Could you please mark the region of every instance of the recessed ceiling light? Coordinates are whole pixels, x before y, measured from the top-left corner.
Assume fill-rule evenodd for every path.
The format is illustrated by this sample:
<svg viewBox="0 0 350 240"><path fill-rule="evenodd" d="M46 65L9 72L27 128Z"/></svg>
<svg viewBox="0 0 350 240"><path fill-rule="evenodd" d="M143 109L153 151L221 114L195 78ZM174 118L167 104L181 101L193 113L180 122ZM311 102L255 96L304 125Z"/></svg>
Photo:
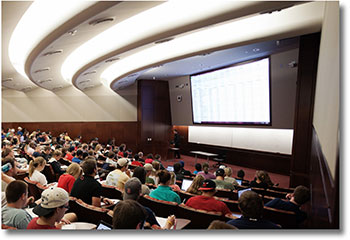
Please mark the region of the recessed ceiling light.
<svg viewBox="0 0 350 240"><path fill-rule="evenodd" d="M101 18L94 20L90 22L89 21L89 25L95 26L96 25L103 23L111 22L115 20L114 19L113 17L109 17L107 18Z"/></svg>
<svg viewBox="0 0 350 240"><path fill-rule="evenodd" d="M43 56L50 56L55 54L59 54L63 52L63 50L59 49L61 50L56 50L47 52L42 55Z"/></svg>

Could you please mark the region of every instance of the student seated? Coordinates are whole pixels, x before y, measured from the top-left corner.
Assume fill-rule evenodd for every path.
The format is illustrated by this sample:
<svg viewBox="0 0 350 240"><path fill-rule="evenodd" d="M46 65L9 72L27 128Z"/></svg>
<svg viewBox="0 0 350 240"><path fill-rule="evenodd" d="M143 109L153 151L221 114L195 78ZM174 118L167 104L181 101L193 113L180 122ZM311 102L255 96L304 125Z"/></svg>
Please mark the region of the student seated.
<svg viewBox="0 0 350 240"><path fill-rule="evenodd" d="M77 216L73 213L69 213L65 215L66 212L69 208L69 195L64 189L56 187L50 187L42 192L41 203L35 207L34 206L33 212L39 216L34 218L28 223L27 229L60 229L64 224L68 224L72 222L77 220Z"/></svg>
<svg viewBox="0 0 350 240"><path fill-rule="evenodd" d="M197 174L204 175L202 176L206 179L215 179L216 177L215 175L209 172L209 164L205 162L205 163L202 164L202 167L203 171L201 171Z"/></svg>
<svg viewBox="0 0 350 240"><path fill-rule="evenodd" d="M302 205L309 201L310 197L310 193L308 188L304 186L300 185L301 186L296 187L293 193L287 194L286 198L289 200L285 200L278 198L276 198L265 204L265 206L282 210L291 211L296 213L297 223L298 224L302 223L307 217L307 216L306 212L302 211L301 208Z"/></svg>
<svg viewBox="0 0 350 240"><path fill-rule="evenodd" d="M43 185L47 185L47 180L45 175L41 173L45 167L46 163L45 159L42 157L38 157L33 160L30 161L29 166L29 179L33 181L38 182Z"/></svg>
<svg viewBox="0 0 350 240"><path fill-rule="evenodd" d="M147 174L145 169L143 168L145 167L136 167L133 172L133 177L135 177L139 179L142 184L141 189L142 189L141 192L142 195L149 195L150 191L149 187L145 184L146 180L146 174Z"/></svg>
<svg viewBox="0 0 350 240"><path fill-rule="evenodd" d="M61 175L65 173L65 171L61 169L61 163L60 165L59 161L62 155L62 152L58 150L55 150L52 155L52 158L49 159L48 163L51 165L54 172L55 173Z"/></svg>
<svg viewBox="0 0 350 240"><path fill-rule="evenodd" d="M82 176L82 170L79 164L75 163L71 163L68 167L65 174L61 175L58 181L58 182L57 186L62 188L66 190L69 194L70 193L73 187L75 181Z"/></svg>
<svg viewBox="0 0 350 240"><path fill-rule="evenodd" d="M108 174L106 180L106 184L112 186L114 186L120 189L124 189L124 185L127 180L129 180L131 175L129 170L128 169L128 160L125 158L119 158L117 162L117 169L116 169Z"/></svg>
<svg viewBox="0 0 350 240"><path fill-rule="evenodd" d="M158 172L157 175L159 178L159 184L157 188L151 192L149 196L160 200L169 201L175 202L180 204L181 203L181 199L178 194L173 191L169 185L170 185L171 177L170 173L166 170L162 170Z"/></svg>
<svg viewBox="0 0 350 240"><path fill-rule="evenodd" d="M113 211L113 229L143 229L145 220L146 220L147 214L146 210L142 207L143 206L134 200L124 200L119 202L118 203L114 208Z"/></svg>
<svg viewBox="0 0 350 240"><path fill-rule="evenodd" d="M207 180L204 180L202 185L198 190L202 191L202 195L189 198L185 204L186 205L193 208L208 211L220 212L223 214L221 215L231 214L231 212L225 203L221 201L217 200L213 197L215 195L216 191L216 185L214 181L209 179L205 179Z"/></svg>
<svg viewBox="0 0 350 240"><path fill-rule="evenodd" d="M225 174L224 181L232 183L234 186L238 186L239 185L235 178L231 177L232 175L232 168L230 167L225 167L224 170Z"/></svg>
<svg viewBox="0 0 350 240"><path fill-rule="evenodd" d="M252 191L243 192L238 201L238 206L242 214L242 217L228 221L227 223L232 225L240 229L279 229L279 226L267 220L263 219L262 214L263 216L263 210L264 208L263 201L258 194Z"/></svg>
<svg viewBox="0 0 350 240"><path fill-rule="evenodd" d="M202 193L203 192L198 189L202 186L204 180L205 180L204 176L200 175L197 175L194 179L190 186L189 187L186 191L186 192L197 195L201 195Z"/></svg>
<svg viewBox="0 0 350 240"><path fill-rule="evenodd" d="M195 165L195 169L196 169L193 173L193 174L197 174L198 172L202 171L202 165L200 163L196 163Z"/></svg>
<svg viewBox="0 0 350 240"><path fill-rule="evenodd" d="M26 229L28 224L32 219L29 213L23 209L28 203L28 188L27 184L23 181L19 180L15 180L10 183L6 189L6 194L7 206L2 207L1 211L2 215L2 224L20 229ZM29 200L33 200L32 198Z"/></svg>
<svg viewBox="0 0 350 240"><path fill-rule="evenodd" d="M255 178L250 183L250 187L263 188L265 189L268 188L269 185L268 184L266 181L266 176L264 172L265 171L262 171L258 170L257 172L256 170Z"/></svg>
<svg viewBox="0 0 350 240"><path fill-rule="evenodd" d="M219 168L216 172L216 179L214 181L216 184L216 188L219 189L223 189L234 190L235 188L233 184L229 182L224 181L225 172L224 170Z"/></svg>

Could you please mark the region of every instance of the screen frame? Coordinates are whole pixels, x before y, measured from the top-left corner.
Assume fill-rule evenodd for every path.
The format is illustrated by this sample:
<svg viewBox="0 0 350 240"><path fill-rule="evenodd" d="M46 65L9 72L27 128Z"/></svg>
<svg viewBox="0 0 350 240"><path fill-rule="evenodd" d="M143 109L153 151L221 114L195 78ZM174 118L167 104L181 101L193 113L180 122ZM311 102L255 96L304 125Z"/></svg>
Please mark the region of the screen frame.
<svg viewBox="0 0 350 240"><path fill-rule="evenodd" d="M267 55L265 56L264 56L248 60L246 60L235 63L221 67L204 71L189 75L190 89L191 107L192 121L192 125L196 125L198 126L203 125L207 125L214 126L212 125L233 126L259 126L263 127L264 126L271 127L272 125L272 89L271 84L272 86L271 65L271 55ZM268 59L269 61L269 70L268 68L269 74L269 107L270 111L269 112L270 122L268 123L242 122L207 122L195 123L194 120L193 102L192 89L192 76L195 76L228 68L246 64L262 60L264 59Z"/></svg>

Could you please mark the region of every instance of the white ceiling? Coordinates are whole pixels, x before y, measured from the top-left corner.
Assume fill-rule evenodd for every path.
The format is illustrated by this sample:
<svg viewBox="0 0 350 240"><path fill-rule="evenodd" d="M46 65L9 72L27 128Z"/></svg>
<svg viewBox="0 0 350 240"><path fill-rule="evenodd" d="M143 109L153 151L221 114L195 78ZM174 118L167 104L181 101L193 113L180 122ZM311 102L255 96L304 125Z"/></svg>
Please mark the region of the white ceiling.
<svg viewBox="0 0 350 240"><path fill-rule="evenodd" d="M227 40L226 44L211 46L175 55L159 61L147 62L141 67L136 67L121 76L116 76L112 82L107 84L115 91L127 87L139 79L147 79L166 80L176 77L192 74L267 55L275 52L298 47L298 35L320 31L322 20L322 7L316 9L314 4L307 8L308 2L299 2L275 1L271 2L249 1L234 4L226 1L228 7L223 10L215 10L211 13L204 15L194 9L186 9L194 15L192 19L185 19L174 22L161 29L149 26L148 35L143 38L128 42L124 47L112 48L107 52L101 52L99 45L91 49L93 58L87 62L81 62L73 77L67 81L61 74L62 65L68 56L80 46L97 35L137 14L164 4L164 2L154 1L99 2L63 23L46 36L35 46L26 60L25 67L27 77L24 77L15 70L8 55L9 40L18 22L31 3L27 1L2 1L2 89L10 88L20 91L30 91L35 88L39 87L54 91L73 85L83 91L105 83L101 79L101 73L109 66L118 60L111 62L106 61L115 58L125 58L153 46L154 42L171 37L175 39L200 30L226 22L239 20L258 15L262 12L294 6L278 12L278 14L292 10L298 6L299 19L287 21L281 21L278 26L273 24L262 27L261 32L251 36L246 34L242 37L239 32L235 33L227 33ZM113 19L95 25L90 23L96 19ZM49 55L45 54L56 50L63 51L55 54ZM114 36L117 38L126 38L128 34ZM159 22L165 21L164 16L159 16ZM140 27L129 31L134 32L141 31ZM184 9L189 6L183 1ZM268 15L273 19L275 12ZM69 31L77 31L71 35ZM223 2L215 1L218 5ZM305 10L301 8L305 6Z"/></svg>

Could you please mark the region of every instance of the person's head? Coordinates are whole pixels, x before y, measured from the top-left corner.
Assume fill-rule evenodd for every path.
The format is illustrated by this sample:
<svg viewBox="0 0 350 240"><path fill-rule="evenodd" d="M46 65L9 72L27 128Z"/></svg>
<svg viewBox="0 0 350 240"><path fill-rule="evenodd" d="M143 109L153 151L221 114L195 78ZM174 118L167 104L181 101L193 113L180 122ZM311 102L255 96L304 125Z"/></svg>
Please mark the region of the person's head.
<svg viewBox="0 0 350 240"><path fill-rule="evenodd" d="M184 168L185 163L183 162L185 161L180 160L179 162L181 166L181 168Z"/></svg>
<svg viewBox="0 0 350 240"><path fill-rule="evenodd" d="M202 165L200 163L196 163L195 166L196 171L199 172L202 170Z"/></svg>
<svg viewBox="0 0 350 240"><path fill-rule="evenodd" d="M113 214L113 229L139 229L143 228L143 224L147 216L147 213L143 206L134 200L125 200L118 202L118 204L114 207Z"/></svg>
<svg viewBox="0 0 350 240"><path fill-rule="evenodd" d="M232 168L231 167L227 167L224 169L225 175L225 176L230 177L231 177L232 173Z"/></svg>
<svg viewBox="0 0 350 240"><path fill-rule="evenodd" d="M216 191L216 184L213 180L209 179L205 179L202 184L200 188L197 190L203 191L201 192L205 195L214 195Z"/></svg>
<svg viewBox="0 0 350 240"><path fill-rule="evenodd" d="M216 170L216 177L222 179L220 178L224 178L225 174L225 171L224 170L219 168L219 169Z"/></svg>
<svg viewBox="0 0 350 240"><path fill-rule="evenodd" d="M134 161L138 161L139 159L139 155L138 154L134 154Z"/></svg>
<svg viewBox="0 0 350 240"><path fill-rule="evenodd" d="M212 221L208 228L208 230L219 229L238 229L235 226L231 225L219 220L215 220L213 221Z"/></svg>
<svg viewBox="0 0 350 240"><path fill-rule="evenodd" d="M158 171L160 168L160 163L157 161L153 161L152 163L152 167L156 170L154 171Z"/></svg>
<svg viewBox="0 0 350 240"><path fill-rule="evenodd" d="M176 164L175 162L173 166L174 170L175 173L179 173L180 172L182 168L180 163L178 162L176 162Z"/></svg>
<svg viewBox="0 0 350 240"><path fill-rule="evenodd" d="M159 171L158 171L157 175L159 178L159 182L160 184L169 185L171 176L169 172L170 171L165 170L161 170Z"/></svg>
<svg viewBox="0 0 350 240"><path fill-rule="evenodd" d="M202 168L205 174L207 174L209 171L209 164L206 162L202 164Z"/></svg>
<svg viewBox="0 0 350 240"><path fill-rule="evenodd" d="M152 165L153 164L147 163L144 165L144 169L146 170L146 175L148 176L154 172L155 172L155 170Z"/></svg>
<svg viewBox="0 0 350 240"><path fill-rule="evenodd" d="M237 172L237 177L241 179L244 179L245 173L242 169Z"/></svg>
<svg viewBox="0 0 350 240"><path fill-rule="evenodd" d="M75 149L75 147L74 146L70 146L68 149L68 150L71 154Z"/></svg>
<svg viewBox="0 0 350 240"><path fill-rule="evenodd" d="M8 147L6 148L2 151L1 157L2 155L2 158L11 157L13 158L14 157L14 153L11 148Z"/></svg>
<svg viewBox="0 0 350 240"><path fill-rule="evenodd" d="M41 203L35 207L34 206L33 212L41 218L42 217L46 219L52 219L56 222L60 222L69 207L69 196L67 192L63 188L55 187L50 187L43 191L41 197Z"/></svg>
<svg viewBox="0 0 350 240"><path fill-rule="evenodd" d="M137 201L140 196L141 192L142 184L140 180L136 177L132 177L125 183L124 188L123 199L126 200L130 199L135 200Z"/></svg>
<svg viewBox="0 0 350 240"><path fill-rule="evenodd" d="M143 152L138 152L138 154L139 158L143 158Z"/></svg>
<svg viewBox="0 0 350 240"><path fill-rule="evenodd" d="M76 179L78 179L82 174L82 169L79 164L75 163L71 163L68 167L66 171L67 174L71 175Z"/></svg>
<svg viewBox="0 0 350 240"><path fill-rule="evenodd" d="M108 152L108 156L107 154L108 158L113 159L115 157L115 153L112 151Z"/></svg>
<svg viewBox="0 0 350 240"><path fill-rule="evenodd" d="M145 184L146 179L146 175L147 173L144 167L136 167L133 172L133 177L135 177L139 179L142 184Z"/></svg>
<svg viewBox="0 0 350 240"><path fill-rule="evenodd" d="M117 165L117 169L121 169L119 170L124 171L127 169L128 165L128 160L125 158L120 158L119 160L118 158Z"/></svg>
<svg viewBox="0 0 350 240"><path fill-rule="evenodd" d="M51 151L51 147L49 146L45 146L43 149L43 151L47 154L49 154Z"/></svg>
<svg viewBox="0 0 350 240"><path fill-rule="evenodd" d="M294 198L294 200L298 205L302 205L307 202L309 201L310 197L310 192L308 188L304 186L300 185L297 187L296 187L292 195L292 198Z"/></svg>
<svg viewBox="0 0 350 240"><path fill-rule="evenodd" d="M119 151L120 151L124 152L126 148L126 145L125 144L121 144L119 147Z"/></svg>
<svg viewBox="0 0 350 240"><path fill-rule="evenodd" d="M46 160L42 157L38 157L33 160L31 160L29 164L29 168L28 172L30 177L31 177L35 170L40 171L42 171L44 169L46 162Z"/></svg>
<svg viewBox="0 0 350 240"><path fill-rule="evenodd" d="M241 195L238 201L238 205L241 212L244 217L252 218L254 219L258 219L262 217L263 211L264 206L263 201L259 195L256 192L252 191L246 191L241 194Z"/></svg>
<svg viewBox="0 0 350 240"><path fill-rule="evenodd" d="M76 151L76 157L80 159L83 159L83 151L79 149Z"/></svg>
<svg viewBox="0 0 350 240"><path fill-rule="evenodd" d="M160 154L156 154L154 157L155 160L160 161L161 161L161 155Z"/></svg>
<svg viewBox="0 0 350 240"><path fill-rule="evenodd" d="M28 187L26 183L24 181L20 180L16 180L9 183L6 189L6 199L8 204L15 203L19 203L20 206L23 207L25 206L28 198Z"/></svg>
<svg viewBox="0 0 350 240"><path fill-rule="evenodd" d="M59 150L55 150L52 155L55 159L59 159L62 155L62 152Z"/></svg>
<svg viewBox="0 0 350 240"><path fill-rule="evenodd" d="M6 175L14 177L17 173L16 161L15 158L11 157L7 156L9 157L4 158L2 161L2 166L7 165L5 164L11 165L7 168L9 169L5 172Z"/></svg>
<svg viewBox="0 0 350 240"><path fill-rule="evenodd" d="M149 153L146 158L149 159L153 159L154 158L152 153Z"/></svg>
<svg viewBox="0 0 350 240"><path fill-rule="evenodd" d="M95 173L96 175L97 169L97 164L95 160L90 160L90 159L88 160L84 160L81 165L83 171L85 175L90 176L94 175Z"/></svg>
<svg viewBox="0 0 350 240"><path fill-rule="evenodd" d="M171 176L170 181L170 185L174 185L176 181L176 174L173 172L169 172Z"/></svg>

